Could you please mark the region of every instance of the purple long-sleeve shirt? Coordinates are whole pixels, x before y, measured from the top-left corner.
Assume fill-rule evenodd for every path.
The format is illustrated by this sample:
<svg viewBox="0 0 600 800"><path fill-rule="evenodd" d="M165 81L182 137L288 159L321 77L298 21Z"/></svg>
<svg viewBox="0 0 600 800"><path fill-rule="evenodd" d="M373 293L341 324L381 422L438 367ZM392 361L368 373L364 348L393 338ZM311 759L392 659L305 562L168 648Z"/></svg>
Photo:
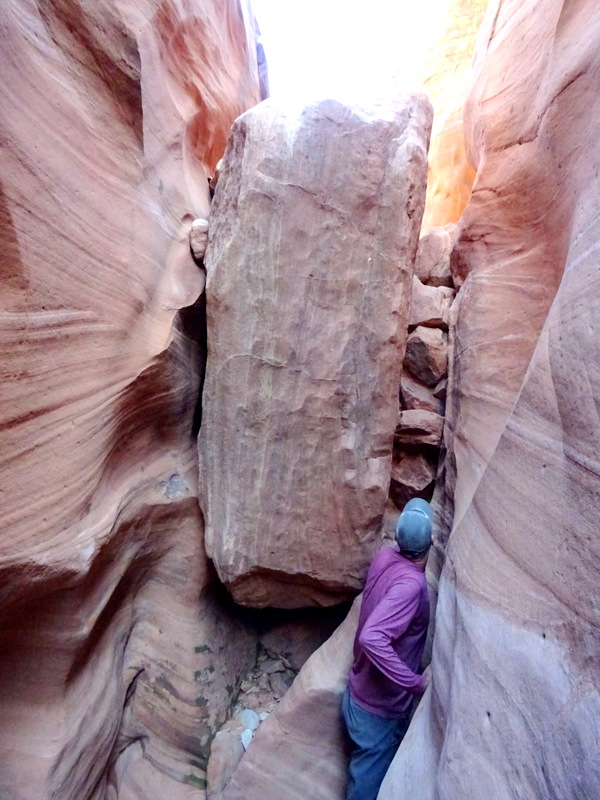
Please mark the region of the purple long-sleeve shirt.
<svg viewBox="0 0 600 800"><path fill-rule="evenodd" d="M349 675L349 688L351 696L360 707L381 717L392 718L403 716L409 712L413 696L423 694L424 688L422 676L418 673L426 638L429 619L429 602L424 569L399 554L397 547L380 549L370 566L365 586L354 648L354 662Z"/></svg>

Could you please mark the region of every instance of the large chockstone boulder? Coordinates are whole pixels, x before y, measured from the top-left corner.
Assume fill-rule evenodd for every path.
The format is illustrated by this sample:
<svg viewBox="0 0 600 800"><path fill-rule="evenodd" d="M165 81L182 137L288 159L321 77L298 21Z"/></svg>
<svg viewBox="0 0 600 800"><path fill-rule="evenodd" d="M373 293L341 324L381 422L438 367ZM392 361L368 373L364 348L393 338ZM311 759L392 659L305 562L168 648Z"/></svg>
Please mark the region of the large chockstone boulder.
<svg viewBox="0 0 600 800"><path fill-rule="evenodd" d="M209 351L199 443L201 505L206 521L206 546L220 576L238 602L253 606L293 607L332 604L357 592L377 544L390 481L391 457L415 256L424 201L431 108L423 95L407 95L394 104L365 110L326 100L292 114L267 101L241 117L234 125L212 207L207 266L207 331Z"/></svg>
<svg viewBox="0 0 600 800"><path fill-rule="evenodd" d="M453 800L475 797L592 800L600 796L600 604L600 540L598 533L600 485L598 401L600 394L600 286L598 264L600 241L600 141L598 137L600 61L600 17L596 0L499 3L490 6L475 59L471 93L466 106L468 144L479 171L462 222L452 267L464 284L458 296L458 318L446 417L448 486L455 506L454 524L441 577L434 646L432 693L421 707L379 794L380 800L401 797Z"/></svg>
<svg viewBox="0 0 600 800"><path fill-rule="evenodd" d="M246 2L199 0L195 3L13 0L0 4L0 216L2 401L0 405L0 490L3 521L0 542L0 797L12 800L189 800L201 796L210 738L222 723L241 678L255 658L256 638L222 603L202 545L203 525L196 498L197 466L193 429L202 357L192 313L179 311L197 301L204 277L189 253L190 222L209 213L208 181L223 150L232 120L260 99L254 27Z"/></svg>

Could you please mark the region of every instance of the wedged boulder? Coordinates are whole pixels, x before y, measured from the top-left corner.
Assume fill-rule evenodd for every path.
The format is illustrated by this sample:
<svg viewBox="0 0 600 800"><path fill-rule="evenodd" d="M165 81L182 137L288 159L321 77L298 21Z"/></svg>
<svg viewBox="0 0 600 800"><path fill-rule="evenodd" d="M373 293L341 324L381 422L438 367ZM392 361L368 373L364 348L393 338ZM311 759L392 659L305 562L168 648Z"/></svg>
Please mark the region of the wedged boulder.
<svg viewBox="0 0 600 800"><path fill-rule="evenodd" d="M199 443L201 507L206 518L206 546L221 578L237 601L245 605L291 607L333 604L355 593L378 542L389 482L400 373L406 336L412 270L423 206L431 109L424 95L407 95L393 107L350 108L330 99L288 115L269 100L243 116L234 125L212 207L207 265L207 320L209 351Z"/></svg>
<svg viewBox="0 0 600 800"><path fill-rule="evenodd" d="M440 328L447 330L449 322L451 304L454 297L454 290L446 286L426 286L415 274L412 285L412 298L409 319L409 329L420 326Z"/></svg>
<svg viewBox="0 0 600 800"><path fill-rule="evenodd" d="M343 796L347 778L346 738L340 711L341 696L344 691L351 662L353 645L360 607L360 598L357 598L345 620L326 643L309 658L280 704L259 728L248 749L223 792L213 795L209 786L210 800L267 800L284 797L288 800L340 800Z"/></svg>
<svg viewBox="0 0 600 800"><path fill-rule="evenodd" d="M448 362L448 340L447 335L441 329L418 326L408 337L406 344L406 349L404 361L404 367L416 378L428 386L434 386L447 374Z"/></svg>
<svg viewBox="0 0 600 800"><path fill-rule="evenodd" d="M419 446L426 445L439 446L442 437L444 422L444 417L433 412L423 409L413 409L399 412L395 436L395 441L401 445L414 445Z"/></svg>
<svg viewBox="0 0 600 800"><path fill-rule="evenodd" d="M390 489L390 496L398 509L401 510L408 501L414 497L423 497L426 491L431 485L436 475L436 465L421 452L413 453L395 453L392 467Z"/></svg>
<svg viewBox="0 0 600 800"><path fill-rule="evenodd" d="M190 247L194 257L197 262L203 261L208 243L208 231L209 225L208 220L201 218L197 218L192 223L190 234Z"/></svg>
<svg viewBox="0 0 600 800"><path fill-rule="evenodd" d="M402 375L400 387L401 401L403 410L410 409L421 409L431 411L437 414L443 414L443 397L436 397L437 385L435 391L413 378L408 372L404 371Z"/></svg>
<svg viewBox="0 0 600 800"><path fill-rule="evenodd" d="M431 229L420 239L415 264L415 274L423 284L439 287L443 286L453 288L454 283L451 271L450 257L457 237L458 227L454 222L449 224Z"/></svg>

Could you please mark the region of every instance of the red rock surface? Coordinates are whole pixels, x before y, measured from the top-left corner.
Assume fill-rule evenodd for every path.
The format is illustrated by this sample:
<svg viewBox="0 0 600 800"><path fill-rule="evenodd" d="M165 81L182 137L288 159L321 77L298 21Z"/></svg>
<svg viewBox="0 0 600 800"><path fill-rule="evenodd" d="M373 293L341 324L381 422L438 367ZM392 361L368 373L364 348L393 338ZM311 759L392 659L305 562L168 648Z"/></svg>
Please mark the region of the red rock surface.
<svg viewBox="0 0 600 800"><path fill-rule="evenodd" d="M472 197L461 223L454 268L465 281L459 295L458 319L446 425L455 460L448 486L456 503L455 521L441 578L433 658L433 692L420 710L378 797L387 800L403 795L454 800L477 796L592 800L600 795L600 690L600 612L597 601L600 572L598 517L600 435L597 406L600 389L598 243L600 239L600 142L598 138L600 62L600 7L590 0L578 3L546 0L492 3L480 35L467 111L469 147L478 169Z"/></svg>
<svg viewBox="0 0 600 800"><path fill-rule="evenodd" d="M162 797L167 782L171 799L198 796L209 738L254 647L254 639L206 597L211 578L202 548L202 523L195 500L197 475L192 425L198 389L200 353L180 308L195 303L204 278L190 257L188 236L191 219L208 213L207 177L221 153L232 118L259 99L252 19L245 4L226 2L29 2L14 0L1 5L0 182L2 404L0 461L3 526L0 549L0 795L15 800ZM239 650L199 687L195 675L210 666L208 652L223 647L222 636ZM128 773L126 761L140 767Z"/></svg>
<svg viewBox="0 0 600 800"><path fill-rule="evenodd" d="M391 455L414 263L425 193L426 155L432 110L424 95L406 95L392 106L376 106L366 111L326 100L294 115L268 101L242 116L235 124L214 199L207 255L207 321L209 352L199 441L201 506L205 514L207 551L237 602L252 606L296 607L333 604L356 594L378 541L390 481Z"/></svg>

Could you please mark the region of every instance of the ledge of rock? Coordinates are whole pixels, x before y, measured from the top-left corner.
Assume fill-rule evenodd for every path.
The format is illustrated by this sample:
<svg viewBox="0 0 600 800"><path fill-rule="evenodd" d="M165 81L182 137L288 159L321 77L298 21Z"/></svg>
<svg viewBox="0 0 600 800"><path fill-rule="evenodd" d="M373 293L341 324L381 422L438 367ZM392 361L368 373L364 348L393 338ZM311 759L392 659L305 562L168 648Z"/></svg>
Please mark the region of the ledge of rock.
<svg viewBox="0 0 600 800"><path fill-rule="evenodd" d="M223 582L242 605L285 607L333 604L356 593L378 541L389 485L399 383L407 328L413 266L423 208L431 108L424 95L408 95L392 107L376 107L368 111L327 101L287 115L269 100L241 117L233 128L213 204L207 255L207 321L210 346L203 402L203 423L199 438L200 500L207 524L206 546Z"/></svg>

